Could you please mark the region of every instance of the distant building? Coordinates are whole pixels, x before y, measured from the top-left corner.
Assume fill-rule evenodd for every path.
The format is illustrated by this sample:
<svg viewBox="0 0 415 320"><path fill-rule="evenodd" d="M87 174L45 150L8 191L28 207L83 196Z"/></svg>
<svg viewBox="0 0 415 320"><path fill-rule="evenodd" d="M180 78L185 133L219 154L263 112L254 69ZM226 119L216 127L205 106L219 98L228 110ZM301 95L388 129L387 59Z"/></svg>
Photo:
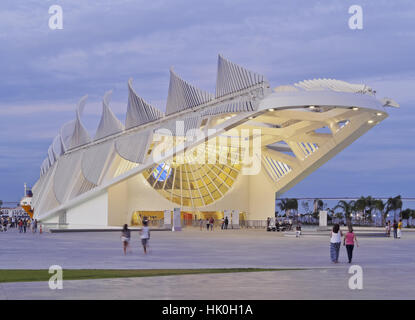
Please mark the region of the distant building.
<svg viewBox="0 0 415 320"><path fill-rule="evenodd" d="M9 208L8 207L2 208L0 209L0 213L3 215L7 215L10 217L25 216L26 214L26 212L22 207L18 206L19 207Z"/></svg>

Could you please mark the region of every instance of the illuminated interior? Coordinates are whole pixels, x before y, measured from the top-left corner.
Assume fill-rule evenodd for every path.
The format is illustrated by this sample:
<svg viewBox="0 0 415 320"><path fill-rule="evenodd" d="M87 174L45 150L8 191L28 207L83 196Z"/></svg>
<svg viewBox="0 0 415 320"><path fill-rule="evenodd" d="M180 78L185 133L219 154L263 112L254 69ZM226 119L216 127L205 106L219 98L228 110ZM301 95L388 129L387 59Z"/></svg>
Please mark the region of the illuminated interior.
<svg viewBox="0 0 415 320"><path fill-rule="evenodd" d="M240 172L241 168L239 161L240 154L236 148L229 146L215 146L217 151L208 162L207 155L214 147L208 144L204 144L205 153L197 156L190 152L191 156L187 155L174 157L172 161L159 164L143 172L143 175L147 182L165 198L181 206L196 208L206 206L222 198L235 182Z"/></svg>

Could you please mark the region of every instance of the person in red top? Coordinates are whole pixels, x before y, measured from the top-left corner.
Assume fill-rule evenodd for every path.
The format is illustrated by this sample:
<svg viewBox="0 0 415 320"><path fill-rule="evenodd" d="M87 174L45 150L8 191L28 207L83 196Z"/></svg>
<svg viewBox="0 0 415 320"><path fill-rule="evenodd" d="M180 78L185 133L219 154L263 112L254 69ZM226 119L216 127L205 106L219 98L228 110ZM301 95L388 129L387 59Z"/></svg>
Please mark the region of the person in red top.
<svg viewBox="0 0 415 320"><path fill-rule="evenodd" d="M22 233L23 231L23 221L20 219L18 223L19 229L19 233Z"/></svg>
<svg viewBox="0 0 415 320"><path fill-rule="evenodd" d="M212 216L209 221L210 227L211 227L211 231L213 231L214 219Z"/></svg>
<svg viewBox="0 0 415 320"><path fill-rule="evenodd" d="M345 235L344 240L344 244L346 247L348 258L348 262L351 263L353 254L354 245L356 242L357 248L358 246L357 238L353 231L353 229L351 225L349 225L348 229L349 229L348 233Z"/></svg>

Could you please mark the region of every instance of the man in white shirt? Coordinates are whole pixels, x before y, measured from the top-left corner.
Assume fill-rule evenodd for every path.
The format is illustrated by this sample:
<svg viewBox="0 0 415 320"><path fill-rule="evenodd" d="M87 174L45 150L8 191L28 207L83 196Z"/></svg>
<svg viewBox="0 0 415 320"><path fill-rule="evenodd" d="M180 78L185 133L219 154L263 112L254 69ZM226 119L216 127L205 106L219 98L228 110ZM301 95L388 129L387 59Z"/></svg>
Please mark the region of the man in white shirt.
<svg viewBox="0 0 415 320"><path fill-rule="evenodd" d="M143 221L143 226L141 232L140 231L140 236L144 251L144 254L148 253L147 252L148 240L149 242L150 236L150 230L148 226L148 221L146 220Z"/></svg>

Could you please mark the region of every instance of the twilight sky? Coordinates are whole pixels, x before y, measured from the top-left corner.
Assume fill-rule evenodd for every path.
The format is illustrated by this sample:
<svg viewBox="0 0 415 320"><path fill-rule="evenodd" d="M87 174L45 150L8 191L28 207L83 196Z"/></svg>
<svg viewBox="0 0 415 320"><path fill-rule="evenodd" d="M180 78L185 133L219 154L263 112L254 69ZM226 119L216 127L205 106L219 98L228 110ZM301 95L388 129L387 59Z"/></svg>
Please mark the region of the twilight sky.
<svg viewBox="0 0 415 320"><path fill-rule="evenodd" d="M219 1L149 0L1 0L0 5L0 198L4 201L18 201L22 195L24 181L33 186L39 175L39 168L49 145L63 123L73 118L77 100L85 94L90 94L83 119L92 135L99 120L102 97L106 90L114 89L111 107L120 119L124 122L127 100L127 79L133 77L135 90L145 99L161 109L165 109L169 77L168 69L171 65L180 76L199 87L214 92L216 73L217 54L221 53L230 60L266 76L274 87L307 79L328 77L359 83L366 83L377 91L377 97L391 97L400 103L401 109L388 109L389 117L284 195L291 197L325 197L369 195L382 197L400 194L405 197L414 197L415 167L415 1L357 0L328 0L324 1L296 0L225 0ZM353 3L363 7L363 30L352 30L348 28L349 8ZM63 30L50 30L48 9L53 3L63 7Z"/></svg>

